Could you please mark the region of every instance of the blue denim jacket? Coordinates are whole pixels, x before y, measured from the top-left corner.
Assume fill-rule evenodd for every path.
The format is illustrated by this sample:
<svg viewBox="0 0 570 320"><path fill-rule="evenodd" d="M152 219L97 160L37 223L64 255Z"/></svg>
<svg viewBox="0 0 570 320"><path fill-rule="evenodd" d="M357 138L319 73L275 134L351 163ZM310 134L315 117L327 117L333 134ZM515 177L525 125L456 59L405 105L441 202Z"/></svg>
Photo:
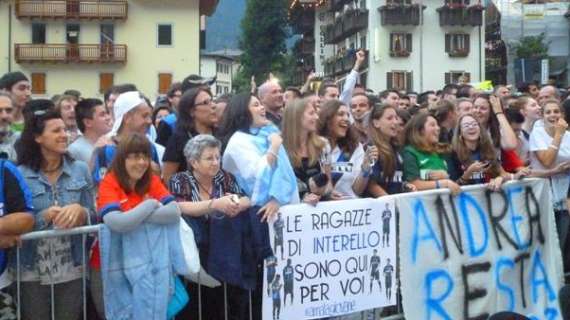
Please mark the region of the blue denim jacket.
<svg viewBox="0 0 570 320"><path fill-rule="evenodd" d="M81 161L74 161L65 156L62 169L62 173L53 189L48 180L41 172L33 170L27 166L21 165L18 167L31 191L34 209L35 225L34 230L48 230L53 229L53 225L45 222L44 215L47 209L55 204L54 198L57 196L57 202L59 206L65 206L71 204L77 203L86 208L89 215L86 224L91 224L95 222L94 189L87 164ZM20 255L20 262L22 271L31 271L35 270L37 241L32 240L23 242ZM73 235L71 245L73 262L75 266L81 265L83 260L82 251L82 235ZM11 265L15 265L16 259L10 259ZM88 248L87 246L84 255L88 254Z"/></svg>
<svg viewBox="0 0 570 320"><path fill-rule="evenodd" d="M174 273L185 275L189 274L180 240L179 227L178 223L167 225L144 223L133 231L122 233L113 232L108 226L102 224L99 233L103 287L103 294L106 318L119 320L126 319L166 319L169 300L174 290Z"/></svg>

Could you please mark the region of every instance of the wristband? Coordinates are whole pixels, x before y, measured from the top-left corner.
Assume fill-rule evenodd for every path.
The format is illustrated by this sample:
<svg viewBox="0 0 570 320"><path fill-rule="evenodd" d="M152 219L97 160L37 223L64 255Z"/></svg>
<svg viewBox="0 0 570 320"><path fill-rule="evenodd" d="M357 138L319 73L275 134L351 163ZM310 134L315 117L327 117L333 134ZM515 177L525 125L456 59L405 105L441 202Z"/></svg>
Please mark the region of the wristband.
<svg viewBox="0 0 570 320"><path fill-rule="evenodd" d="M503 115L505 114L501 111L494 114L497 116L500 114L504 114Z"/></svg>
<svg viewBox="0 0 570 320"><path fill-rule="evenodd" d="M549 148L555 149L553 150L558 150L559 148L559 147L553 144L551 144L550 143Z"/></svg>
<svg viewBox="0 0 570 320"><path fill-rule="evenodd" d="M214 199L211 199L208 205L207 209L210 210L212 209L212 204L213 206Z"/></svg>
<svg viewBox="0 0 570 320"><path fill-rule="evenodd" d="M267 153L274 156L277 160L278 156L275 152L271 151L273 150L268 150Z"/></svg>
<svg viewBox="0 0 570 320"><path fill-rule="evenodd" d="M513 181L515 180L515 175L511 173L510 176L510 180Z"/></svg>
<svg viewBox="0 0 570 320"><path fill-rule="evenodd" d="M367 178L369 177L371 173L371 169L366 170L362 169L361 170L361 175L363 178Z"/></svg>

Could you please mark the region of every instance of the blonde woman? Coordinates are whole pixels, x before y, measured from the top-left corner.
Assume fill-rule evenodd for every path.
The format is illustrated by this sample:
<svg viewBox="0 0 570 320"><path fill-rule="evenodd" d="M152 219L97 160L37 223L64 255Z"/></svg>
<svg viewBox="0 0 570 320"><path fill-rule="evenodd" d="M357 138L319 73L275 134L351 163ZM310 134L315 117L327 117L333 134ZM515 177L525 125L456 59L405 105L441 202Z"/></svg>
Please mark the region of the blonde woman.
<svg viewBox="0 0 570 320"><path fill-rule="evenodd" d="M331 168L325 168L329 162L327 158L329 153L326 141L317 134L317 129L319 117L311 99L310 98L293 100L285 109L282 128L283 144L287 152L298 182L300 196L305 203L316 204L325 193L330 185L329 175L325 171Z"/></svg>

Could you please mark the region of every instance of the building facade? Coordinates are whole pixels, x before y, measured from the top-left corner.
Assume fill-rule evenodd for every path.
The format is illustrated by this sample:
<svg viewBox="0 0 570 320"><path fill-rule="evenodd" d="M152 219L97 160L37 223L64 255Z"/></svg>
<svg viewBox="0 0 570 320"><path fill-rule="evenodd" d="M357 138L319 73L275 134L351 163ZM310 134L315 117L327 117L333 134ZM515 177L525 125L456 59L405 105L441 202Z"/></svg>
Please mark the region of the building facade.
<svg viewBox="0 0 570 320"><path fill-rule="evenodd" d="M329 0L316 2L311 8L315 11L314 35L315 45L314 63L316 71L322 73L327 77L341 81L352 68L355 51L359 49L366 49L368 59L361 76L361 82L376 92L389 88L410 91L423 91L441 88L445 83L457 83L462 75L467 81L476 82L484 80L485 74L484 20L483 15L484 7L478 2L466 0Z"/></svg>
<svg viewBox="0 0 570 320"><path fill-rule="evenodd" d="M99 96L112 84L133 83L150 98L166 91L172 82L199 71L200 16L212 14L217 4L218 0L171 0L167 1L105 0L86 1L80 0L9 0L0 2L0 73L11 71L21 71L30 77L34 96L49 96L61 93L67 89L78 89L85 96Z"/></svg>
<svg viewBox="0 0 570 320"><path fill-rule="evenodd" d="M203 52L200 56L200 76L210 78L216 77L216 82L211 86L211 90L214 95L217 96L233 92L233 79L240 67L239 58L242 52L236 49L226 49L209 52Z"/></svg>

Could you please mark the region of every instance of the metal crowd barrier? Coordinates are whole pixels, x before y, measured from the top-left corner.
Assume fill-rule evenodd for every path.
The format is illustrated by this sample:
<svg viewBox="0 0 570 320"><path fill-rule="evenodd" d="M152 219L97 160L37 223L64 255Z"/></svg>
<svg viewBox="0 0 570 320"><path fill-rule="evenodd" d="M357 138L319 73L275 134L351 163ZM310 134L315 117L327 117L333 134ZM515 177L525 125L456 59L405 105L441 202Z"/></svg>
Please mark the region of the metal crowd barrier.
<svg viewBox="0 0 570 320"><path fill-rule="evenodd" d="M88 320L87 305L87 271L88 271L85 251L86 249L86 239L89 234L97 233L99 229L99 224L92 226L85 226L67 230L55 230L37 231L25 234L20 237L22 241L36 240L66 236L77 235L82 235L82 247L83 259L82 263L83 269L82 282L83 301L82 312L84 320ZM343 319L360 320L372 320L380 319L395 320L404 319L403 311L401 301L401 296L398 289L396 310L390 314L386 315L381 312L384 310L367 310L354 314L347 318L347 315L341 316ZM22 319L22 313L20 300L21 292L20 247L16 248L16 295L15 299L17 315L17 319ZM208 316L203 314L201 286L198 285L197 295L198 305L198 320L208 320ZM229 320L228 307L228 295L226 283L223 284L224 294L224 319ZM55 306L54 285L50 284L51 296L51 319L55 320ZM253 320L253 306L252 291L249 291L249 320ZM190 297L191 300L197 297Z"/></svg>

